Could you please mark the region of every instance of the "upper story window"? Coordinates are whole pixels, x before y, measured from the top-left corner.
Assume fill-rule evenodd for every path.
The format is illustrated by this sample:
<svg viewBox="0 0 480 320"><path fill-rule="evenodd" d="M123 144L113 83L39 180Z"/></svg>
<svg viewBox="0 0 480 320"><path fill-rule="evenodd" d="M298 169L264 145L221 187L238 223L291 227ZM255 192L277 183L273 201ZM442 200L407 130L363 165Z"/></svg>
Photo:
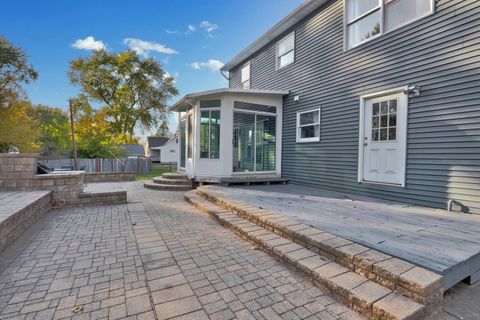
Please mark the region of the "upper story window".
<svg viewBox="0 0 480 320"><path fill-rule="evenodd" d="M242 88L245 89L250 89L250 75L251 65L249 61L248 63L243 66L241 70L241 78Z"/></svg>
<svg viewBox="0 0 480 320"><path fill-rule="evenodd" d="M279 69L290 64L294 62L295 56L295 33L293 32L281 40L277 44L276 57L276 61L277 69Z"/></svg>
<svg viewBox="0 0 480 320"><path fill-rule="evenodd" d="M433 13L433 5L434 1L430 0L346 0L346 10L345 14L346 20L346 44L347 50L370 39L414 21Z"/></svg>

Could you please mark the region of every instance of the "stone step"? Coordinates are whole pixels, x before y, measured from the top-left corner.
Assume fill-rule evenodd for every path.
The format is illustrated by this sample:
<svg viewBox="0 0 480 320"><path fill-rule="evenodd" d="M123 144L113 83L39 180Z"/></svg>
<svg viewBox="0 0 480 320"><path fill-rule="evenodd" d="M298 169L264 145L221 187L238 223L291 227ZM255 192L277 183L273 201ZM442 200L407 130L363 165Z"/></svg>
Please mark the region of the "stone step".
<svg viewBox="0 0 480 320"><path fill-rule="evenodd" d="M169 185L180 185L191 186L191 181L189 180L169 179L163 178L163 176L159 177L152 178L154 183Z"/></svg>
<svg viewBox="0 0 480 320"><path fill-rule="evenodd" d="M175 185L159 184L152 181L148 181L144 183L144 187L149 189L167 191L187 191L192 189L191 185Z"/></svg>
<svg viewBox="0 0 480 320"><path fill-rule="evenodd" d="M185 199L200 210L207 213L226 227L234 231L240 236L253 243L263 250L280 258L308 275L317 283L328 290L348 306L369 318L380 319L406 319L413 320L425 318L425 307L419 303L370 280L363 276L353 272L329 258L321 255L279 235L218 206L201 197L194 191L190 191L185 194Z"/></svg>
<svg viewBox="0 0 480 320"><path fill-rule="evenodd" d="M188 180L188 175L181 173L164 173L163 172L162 177L166 179L177 180Z"/></svg>
<svg viewBox="0 0 480 320"><path fill-rule="evenodd" d="M93 192L84 192L80 193L80 205L84 206L87 205L94 205L117 204L123 204L127 202L127 191L121 190L117 191Z"/></svg>
<svg viewBox="0 0 480 320"><path fill-rule="evenodd" d="M225 196L206 187L201 187L196 190L197 194L226 210L236 213L239 217L243 218L301 245L306 248L319 253L327 257L341 265L377 283L412 299L426 306L428 313L436 308L443 297L443 291L442 287L443 277L440 275L402 260L334 235L317 228L306 225L276 213L243 203Z"/></svg>

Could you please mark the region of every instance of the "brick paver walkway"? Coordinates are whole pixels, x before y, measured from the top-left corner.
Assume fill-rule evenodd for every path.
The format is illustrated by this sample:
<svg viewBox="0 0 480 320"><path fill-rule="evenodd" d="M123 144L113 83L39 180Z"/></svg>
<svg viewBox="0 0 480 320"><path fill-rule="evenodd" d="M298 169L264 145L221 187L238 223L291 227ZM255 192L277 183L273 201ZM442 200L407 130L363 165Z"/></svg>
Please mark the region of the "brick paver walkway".
<svg viewBox="0 0 480 320"><path fill-rule="evenodd" d="M52 211L8 249L0 254L0 319L59 319L63 318L86 319L298 319L362 319L358 315L333 299L282 263L262 251L252 250L251 245L183 201L183 193L145 190L140 183L123 183L129 193L129 204L65 209Z"/></svg>

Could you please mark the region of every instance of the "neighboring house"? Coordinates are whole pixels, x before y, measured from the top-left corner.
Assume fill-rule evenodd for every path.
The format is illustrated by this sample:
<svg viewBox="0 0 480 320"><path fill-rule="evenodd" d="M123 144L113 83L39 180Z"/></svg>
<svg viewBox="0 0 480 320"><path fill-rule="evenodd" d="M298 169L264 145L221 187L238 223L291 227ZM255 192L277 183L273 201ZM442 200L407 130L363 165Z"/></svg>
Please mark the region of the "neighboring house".
<svg viewBox="0 0 480 320"><path fill-rule="evenodd" d="M150 148L150 152L156 154L155 162L152 157L152 162L167 163L177 163L178 159L178 155L179 145L178 139L176 135L175 135L167 141L161 146L155 147Z"/></svg>
<svg viewBox="0 0 480 320"><path fill-rule="evenodd" d="M143 145L139 144L124 144L120 145L124 148L125 153L125 157L145 157L145 150Z"/></svg>
<svg viewBox="0 0 480 320"><path fill-rule="evenodd" d="M168 140L169 142L169 138L165 137L147 137L147 145L146 147L148 151L147 155L150 156L151 161L154 162L160 162L160 152L157 148L164 145Z"/></svg>
<svg viewBox="0 0 480 320"><path fill-rule="evenodd" d="M179 169L198 179L208 177L216 178L237 175L270 173L283 176L293 183L421 205L444 208L454 201L466 211L480 213L480 24L480 1L450 0L344 0L311 0L304 3L226 64L221 70L229 73L229 88L187 95L174 105L173 110L180 112L180 146Z"/></svg>

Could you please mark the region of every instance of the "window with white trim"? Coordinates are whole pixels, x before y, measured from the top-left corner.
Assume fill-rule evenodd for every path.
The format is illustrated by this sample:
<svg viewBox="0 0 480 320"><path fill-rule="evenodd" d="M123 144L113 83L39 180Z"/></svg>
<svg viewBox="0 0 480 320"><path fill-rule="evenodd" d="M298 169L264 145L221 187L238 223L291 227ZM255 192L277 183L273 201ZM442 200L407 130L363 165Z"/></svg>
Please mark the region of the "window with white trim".
<svg viewBox="0 0 480 320"><path fill-rule="evenodd" d="M242 88L245 89L250 89L250 79L251 65L249 61L248 63L243 66L241 70L241 78Z"/></svg>
<svg viewBox="0 0 480 320"><path fill-rule="evenodd" d="M378 36L433 13L434 4L434 0L345 0L345 13L346 29L345 33L346 37L346 48L349 49Z"/></svg>
<svg viewBox="0 0 480 320"><path fill-rule="evenodd" d="M205 101L200 101L200 109L201 107L200 116L200 158L205 159L219 159L220 155L220 112L221 100L207 100ZM209 108L206 111L205 108Z"/></svg>
<svg viewBox="0 0 480 320"><path fill-rule="evenodd" d="M284 67L294 62L295 58L295 34L293 31L292 33L280 40L277 44L276 57L276 61L277 69Z"/></svg>
<svg viewBox="0 0 480 320"><path fill-rule="evenodd" d="M297 112L297 142L315 142L320 140L320 108L312 110Z"/></svg>

